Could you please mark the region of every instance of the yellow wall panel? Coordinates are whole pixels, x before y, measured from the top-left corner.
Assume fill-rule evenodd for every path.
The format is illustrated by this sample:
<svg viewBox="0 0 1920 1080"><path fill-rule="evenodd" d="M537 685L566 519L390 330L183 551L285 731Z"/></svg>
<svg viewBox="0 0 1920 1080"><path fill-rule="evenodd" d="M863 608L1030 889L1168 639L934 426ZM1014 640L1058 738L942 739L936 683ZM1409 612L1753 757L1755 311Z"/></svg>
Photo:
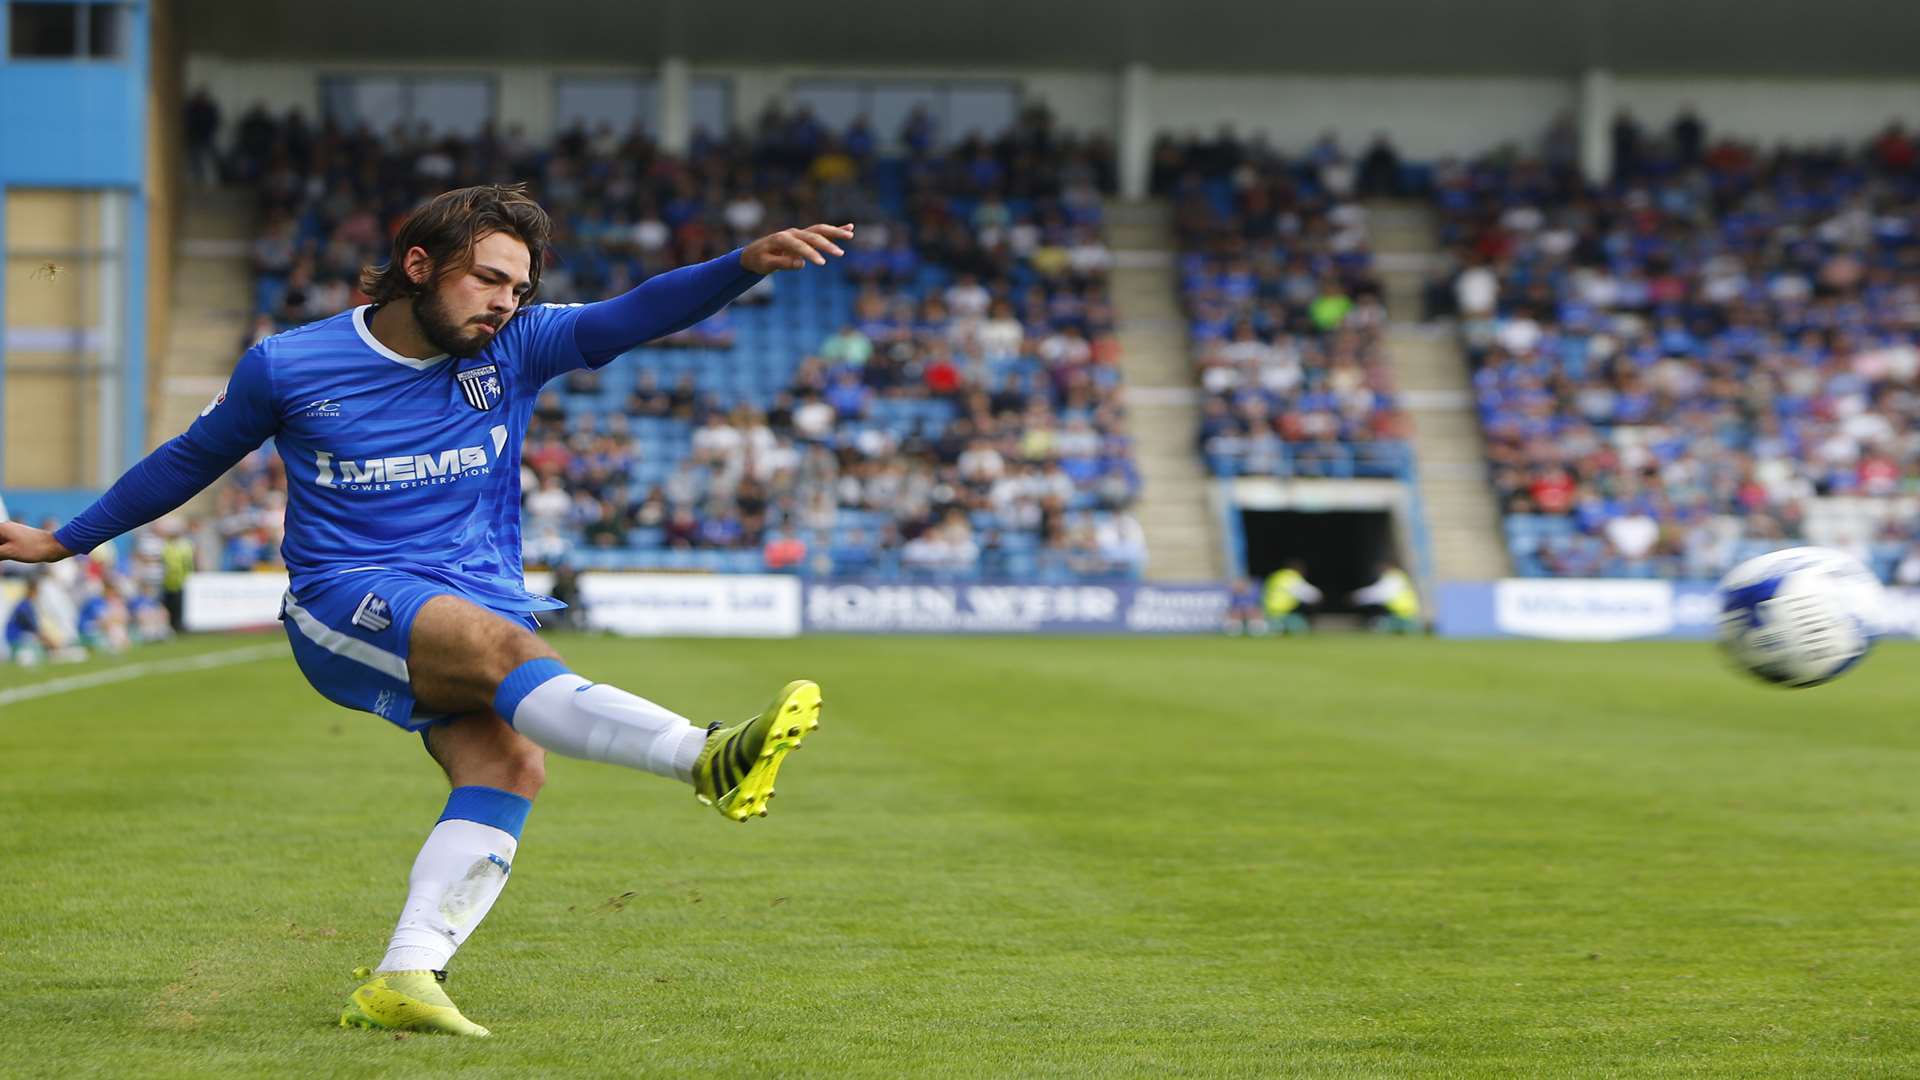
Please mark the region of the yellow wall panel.
<svg viewBox="0 0 1920 1080"><path fill-rule="evenodd" d="M7 191L5 223L6 241L10 251L88 249L100 246L101 196L99 192L25 188L11 188Z"/></svg>
<svg viewBox="0 0 1920 1080"><path fill-rule="evenodd" d="M45 370L48 366L68 364L78 367L85 359L73 354L15 353L8 356L4 436L4 484L11 487L85 487L91 476L93 448L87 445L86 429L92 426L82 407L93 391L93 378L76 378L71 373ZM19 370L30 363L37 371Z"/></svg>
<svg viewBox="0 0 1920 1080"><path fill-rule="evenodd" d="M119 192L16 188L5 190L5 251L0 253L0 295L5 295L5 324L0 333L5 350L4 414L0 414L0 485L26 487L92 486L100 482L101 433L118 431L102 413L100 366L115 369L122 363L126 328L112 315L121 309L107 299L120 289L125 235L111 237L114 253L102 257L104 212L112 209L116 230L125 230Z"/></svg>
<svg viewBox="0 0 1920 1080"><path fill-rule="evenodd" d="M50 272L46 260L14 257L6 260L4 283L6 325L10 328L89 328L97 326L101 320L98 260L57 263Z"/></svg>

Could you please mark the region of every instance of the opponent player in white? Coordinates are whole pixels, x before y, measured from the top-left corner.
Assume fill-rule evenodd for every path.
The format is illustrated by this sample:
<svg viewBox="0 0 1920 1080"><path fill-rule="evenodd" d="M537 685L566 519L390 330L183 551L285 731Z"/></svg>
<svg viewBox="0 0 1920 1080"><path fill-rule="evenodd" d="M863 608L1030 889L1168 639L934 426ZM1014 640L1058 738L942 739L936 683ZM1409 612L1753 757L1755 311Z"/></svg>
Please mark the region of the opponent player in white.
<svg viewBox="0 0 1920 1080"><path fill-rule="evenodd" d="M761 715L732 726L701 726L643 697L573 675L534 630L532 613L562 606L524 589L519 528L521 444L536 396L547 381L703 320L771 272L825 264L853 234L853 225L784 229L712 261L659 275L620 297L588 305L532 305L550 234L549 218L521 187L488 185L447 192L415 211L397 233L388 265L366 269L361 285L375 303L268 338L246 351L225 390L187 431L138 463L92 506L54 533L0 520L0 559L46 563L79 554L177 507L270 437L286 466L289 488L283 553L292 579L281 613L299 668L322 695L420 733L454 788L414 864L406 901L385 957L349 999L341 1024L485 1036L453 1006L441 986L449 960L492 906L507 880L527 812L542 784L544 751L627 766L691 784L699 798L735 821L765 814L781 760L818 724L820 689L806 680L789 683Z"/></svg>

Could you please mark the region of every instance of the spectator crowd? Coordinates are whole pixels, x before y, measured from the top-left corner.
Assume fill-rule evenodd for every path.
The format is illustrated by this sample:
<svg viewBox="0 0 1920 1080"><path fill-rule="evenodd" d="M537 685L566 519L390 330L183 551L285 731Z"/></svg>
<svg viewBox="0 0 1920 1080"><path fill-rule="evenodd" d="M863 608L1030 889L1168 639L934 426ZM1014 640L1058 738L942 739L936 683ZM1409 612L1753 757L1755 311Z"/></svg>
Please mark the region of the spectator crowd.
<svg viewBox="0 0 1920 1080"><path fill-rule="evenodd" d="M1001 136L946 138L923 112L883 142L863 120L833 131L804 110L769 109L750 130L696 134L686 155L664 154L643 132L576 128L539 144L513 129L454 137L407 125L379 132L251 109L228 132L203 96L187 114L191 171L259 192L252 339L355 306L360 267L384 259L397 224L427 195L465 184L527 179L556 223L541 301L585 301L615 294L674 266L714 257L784 223L857 220L858 240L842 262L761 285L714 318L596 372L577 372L546 388L535 409L520 477L530 565L772 571L895 578L1072 580L1139 576L1147 554L1133 506L1141 490L1121 389L1102 202L1114 185L1112 147L1062 131L1037 107ZM1524 575L1712 577L1758 550L1811 541L1852 549L1887 579L1920 586L1920 143L1897 124L1860 146L1760 147L1713 135L1690 110L1656 132L1623 113L1611 129L1613 175L1603 184L1582 179L1569 123L1556 123L1537 147L1409 170L1382 138L1353 160L1330 135L1296 156L1232 134L1158 141L1150 181L1174 213L1178 286L1203 405L1198 447L1215 476L1405 476L1406 425L1384 355L1386 318L1361 197L1425 194L1437 209L1448 267L1428 292L1429 313L1457 317L1515 568ZM178 625L179 585L187 569L276 569L287 489L279 459L263 449L234 469L201 519L141 532L116 551L9 584L8 652L32 660L162 636Z"/></svg>
<svg viewBox="0 0 1920 1080"><path fill-rule="evenodd" d="M1402 476L1406 465L1405 432L1384 352L1386 319L1359 194L1395 190L1400 167L1390 148L1378 141L1357 169L1329 136L1298 158L1289 158L1258 142L1242 142L1229 131L1210 141L1162 139L1154 153L1153 184L1172 202L1178 243L1178 282L1203 402L1199 447L1213 475L1346 476Z"/></svg>
<svg viewBox="0 0 1920 1080"><path fill-rule="evenodd" d="M1502 154L1436 169L1433 190L1453 265L1431 294L1431 306L1458 316L1471 362L1493 485L1507 517L1509 547L1522 574L1713 577L1751 553L1812 541L1850 549L1888 578L1920 585L1915 509L1920 493L1920 396L1914 392L1920 361L1920 143L1896 124L1863 146L1763 147L1713 137L1689 111L1654 133L1623 113L1612 129L1614 175L1605 185L1584 184L1568 153Z"/></svg>

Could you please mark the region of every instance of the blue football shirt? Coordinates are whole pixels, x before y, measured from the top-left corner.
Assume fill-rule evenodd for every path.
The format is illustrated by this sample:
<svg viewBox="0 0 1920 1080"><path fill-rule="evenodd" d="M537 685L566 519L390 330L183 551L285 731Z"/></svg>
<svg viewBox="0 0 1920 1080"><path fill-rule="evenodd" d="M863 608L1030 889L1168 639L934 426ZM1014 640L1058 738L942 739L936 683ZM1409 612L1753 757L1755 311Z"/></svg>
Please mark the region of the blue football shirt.
<svg viewBox="0 0 1920 1080"><path fill-rule="evenodd" d="M561 606L524 590L520 532L520 461L523 438L540 387L554 377L589 363L577 348L574 327L580 306L534 305L516 314L481 352L470 358L407 359L380 344L366 324L372 308L362 307L264 339L246 352L225 388L182 437L213 457L236 458L271 438L285 465L288 487L283 554L297 591L303 577L357 567L401 569L444 582L497 608L528 611Z"/></svg>

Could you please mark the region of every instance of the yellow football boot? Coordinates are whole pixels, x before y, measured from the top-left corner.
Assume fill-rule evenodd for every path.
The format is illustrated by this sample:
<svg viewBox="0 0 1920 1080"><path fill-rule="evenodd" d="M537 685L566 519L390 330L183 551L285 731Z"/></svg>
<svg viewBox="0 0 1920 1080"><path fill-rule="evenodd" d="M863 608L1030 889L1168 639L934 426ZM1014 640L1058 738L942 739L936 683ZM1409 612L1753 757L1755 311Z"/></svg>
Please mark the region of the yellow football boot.
<svg viewBox="0 0 1920 1080"><path fill-rule="evenodd" d="M822 704L820 687L809 680L797 680L784 687L765 710L757 716L729 727L712 724L705 744L691 770L697 798L732 820L743 822L754 816L765 816L778 769L788 752L798 748L807 734L817 729Z"/></svg>
<svg viewBox="0 0 1920 1080"><path fill-rule="evenodd" d="M431 971L410 971L373 973L369 968L359 968L354 975L368 980L352 993L340 1019L340 1026L472 1036L490 1036L490 1030L466 1019L441 988L446 973Z"/></svg>

